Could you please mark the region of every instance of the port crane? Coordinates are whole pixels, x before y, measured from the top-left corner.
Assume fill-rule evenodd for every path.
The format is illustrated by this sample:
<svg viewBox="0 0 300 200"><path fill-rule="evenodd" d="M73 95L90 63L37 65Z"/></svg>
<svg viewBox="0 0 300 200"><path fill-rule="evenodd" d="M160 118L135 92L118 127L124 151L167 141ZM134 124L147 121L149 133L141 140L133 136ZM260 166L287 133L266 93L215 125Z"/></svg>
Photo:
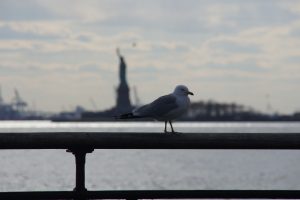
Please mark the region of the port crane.
<svg viewBox="0 0 300 200"><path fill-rule="evenodd" d="M12 103L16 110L20 112L24 112L25 108L26 106L27 108L27 103L22 99L17 89L15 87L14 93L15 91L15 96L12 101L14 103Z"/></svg>
<svg viewBox="0 0 300 200"><path fill-rule="evenodd" d="M0 85L0 105L3 105L4 103L3 97L2 96L2 89Z"/></svg>

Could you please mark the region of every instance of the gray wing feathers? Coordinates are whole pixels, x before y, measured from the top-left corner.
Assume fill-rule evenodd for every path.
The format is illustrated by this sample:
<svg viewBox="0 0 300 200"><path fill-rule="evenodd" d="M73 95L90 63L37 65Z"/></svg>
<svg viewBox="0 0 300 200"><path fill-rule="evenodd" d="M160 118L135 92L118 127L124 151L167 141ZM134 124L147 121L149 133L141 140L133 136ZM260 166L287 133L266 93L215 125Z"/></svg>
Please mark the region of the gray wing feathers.
<svg viewBox="0 0 300 200"><path fill-rule="evenodd" d="M177 108L178 106L176 102L176 98L171 94L169 95L167 95L160 97L151 103L143 106L133 111L135 113L140 116L151 117L158 118L165 115L171 111L173 109Z"/></svg>

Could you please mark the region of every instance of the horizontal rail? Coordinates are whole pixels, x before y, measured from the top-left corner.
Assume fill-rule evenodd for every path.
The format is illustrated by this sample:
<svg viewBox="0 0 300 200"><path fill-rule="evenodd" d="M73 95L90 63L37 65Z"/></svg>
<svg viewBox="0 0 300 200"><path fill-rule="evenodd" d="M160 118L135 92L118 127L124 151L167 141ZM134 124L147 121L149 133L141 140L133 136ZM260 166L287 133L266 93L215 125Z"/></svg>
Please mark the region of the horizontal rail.
<svg viewBox="0 0 300 200"><path fill-rule="evenodd" d="M226 198L235 199L253 199L257 198L262 199L298 199L300 196L300 191L288 190L138 190L132 191L88 191L79 195L75 192L71 191L56 191L34 192L4 192L0 193L0 199L5 199L7 200L14 199L70 199L77 198L81 195L81 198L94 199L181 199L185 198L192 199L222 199Z"/></svg>
<svg viewBox="0 0 300 200"><path fill-rule="evenodd" d="M97 133L59 132L41 133L0 133L0 149L300 149L300 133L186 133L176 134L154 133L105 133L101 132Z"/></svg>
<svg viewBox="0 0 300 200"><path fill-rule="evenodd" d="M153 133L103 133L53 132L41 133L0 133L0 149L66 149L74 154L76 166L76 185L73 191L46 191L6 192L0 192L0 199L74 199L78 200L87 199L180 199L184 198L193 199L222 199L226 198L235 199L253 199L257 198L262 199L300 199L300 190L143 190L121 191L88 191L85 187L85 158L87 153L91 153L95 149L283 149L300 150L300 133L187 133L175 134Z"/></svg>

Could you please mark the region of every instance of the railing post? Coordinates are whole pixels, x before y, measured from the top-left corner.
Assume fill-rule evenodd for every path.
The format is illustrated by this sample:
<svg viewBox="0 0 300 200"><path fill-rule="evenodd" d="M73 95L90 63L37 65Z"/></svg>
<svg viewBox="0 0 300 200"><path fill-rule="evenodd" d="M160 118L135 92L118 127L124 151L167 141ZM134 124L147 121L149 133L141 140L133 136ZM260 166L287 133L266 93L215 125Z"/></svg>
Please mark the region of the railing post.
<svg viewBox="0 0 300 200"><path fill-rule="evenodd" d="M67 152L69 152L73 153L75 157L76 171L76 185L74 189L74 191L76 194L75 200L85 200L86 198L86 193L87 189L85 187L85 168L86 154L89 153L93 152L94 149L68 149Z"/></svg>

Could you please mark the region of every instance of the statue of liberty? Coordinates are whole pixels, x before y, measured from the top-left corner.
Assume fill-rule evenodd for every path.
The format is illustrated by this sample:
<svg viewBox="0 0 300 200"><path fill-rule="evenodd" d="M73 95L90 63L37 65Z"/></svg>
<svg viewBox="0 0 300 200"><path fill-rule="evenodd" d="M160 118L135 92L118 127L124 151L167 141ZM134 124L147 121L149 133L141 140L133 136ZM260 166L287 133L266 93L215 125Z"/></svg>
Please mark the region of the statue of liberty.
<svg viewBox="0 0 300 200"><path fill-rule="evenodd" d="M119 70L119 74L120 82L119 86L117 89L117 101L116 110L117 114L124 113L130 111L131 111L132 107L129 97L129 89L126 78L126 65L124 57L120 54L120 51L117 47L117 54L120 60Z"/></svg>

